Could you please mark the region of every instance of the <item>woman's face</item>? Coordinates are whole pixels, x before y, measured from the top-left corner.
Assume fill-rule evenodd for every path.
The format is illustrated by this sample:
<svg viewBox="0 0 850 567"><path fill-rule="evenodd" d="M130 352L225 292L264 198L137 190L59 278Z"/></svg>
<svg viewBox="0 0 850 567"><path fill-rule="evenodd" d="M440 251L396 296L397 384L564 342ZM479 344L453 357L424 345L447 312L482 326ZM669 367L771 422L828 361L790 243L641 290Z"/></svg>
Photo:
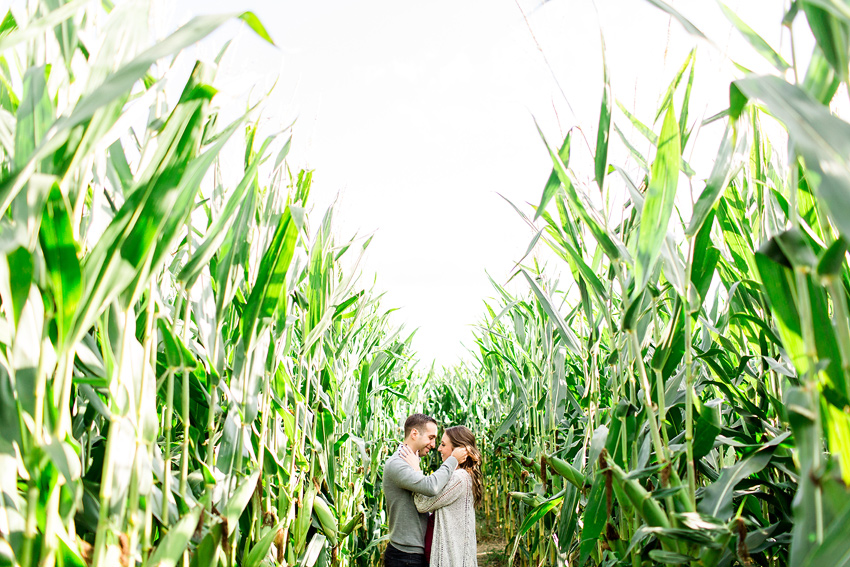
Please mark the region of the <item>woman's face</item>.
<svg viewBox="0 0 850 567"><path fill-rule="evenodd" d="M444 433L441 440L438 450L441 455L442 461L444 461L451 455L454 448L451 443L448 436Z"/></svg>

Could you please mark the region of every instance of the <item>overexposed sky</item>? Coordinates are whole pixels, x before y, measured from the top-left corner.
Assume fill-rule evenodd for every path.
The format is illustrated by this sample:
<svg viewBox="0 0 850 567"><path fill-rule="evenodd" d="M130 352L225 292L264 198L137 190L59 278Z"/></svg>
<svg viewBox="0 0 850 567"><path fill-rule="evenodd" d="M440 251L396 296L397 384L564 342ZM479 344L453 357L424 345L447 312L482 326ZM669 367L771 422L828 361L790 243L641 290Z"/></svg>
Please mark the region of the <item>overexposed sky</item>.
<svg viewBox="0 0 850 567"><path fill-rule="evenodd" d="M729 24L713 1L671 1L716 43L697 42L663 12L640 0L530 0L360 0L273 1L243 0L237 8L256 12L279 47L267 46L240 25L232 24L196 49L210 58L227 35L237 35L220 72L222 95L237 101L275 88L262 119L268 133L296 119L290 167L315 169L312 199L318 215L338 197L336 217L340 236L376 233L367 253L363 283L367 287L377 273L377 290L386 290L383 306L400 308L393 321L419 330L413 342L424 364L453 365L472 343L472 328L484 312L483 300L494 295L485 271L502 283L525 252L534 233L499 194L531 213L526 203L537 203L552 165L533 123L535 118L552 145L558 146L569 128L578 125L594 148L602 87L601 28L614 97L650 125L661 97L692 46L699 45L690 124L727 107L729 82L736 73L725 53L734 53L735 62L764 73L772 70ZM781 35L780 23L786 2L769 0L729 1L744 20L790 60L788 38ZM724 126L716 123L703 129L685 151L700 180L707 177ZM222 0L157 3L161 18L172 27L196 14L233 11L234 2ZM582 180L593 178L592 157L578 134L573 141L573 166ZM609 161L636 171L612 128ZM647 154L649 146L615 107L614 120L639 149ZM807 61L812 44L804 27L797 45L798 57ZM680 185L680 200L689 201L687 184ZM623 185L612 176L612 188Z"/></svg>

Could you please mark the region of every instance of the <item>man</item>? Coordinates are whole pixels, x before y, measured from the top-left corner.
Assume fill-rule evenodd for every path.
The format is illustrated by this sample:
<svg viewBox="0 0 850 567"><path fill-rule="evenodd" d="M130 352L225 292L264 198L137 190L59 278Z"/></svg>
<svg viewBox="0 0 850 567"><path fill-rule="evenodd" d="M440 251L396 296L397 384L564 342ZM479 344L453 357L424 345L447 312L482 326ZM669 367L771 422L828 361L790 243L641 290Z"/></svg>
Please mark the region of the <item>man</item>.
<svg viewBox="0 0 850 567"><path fill-rule="evenodd" d="M428 566L425 556L425 536L427 524L427 514L418 513L413 500L413 492L435 497L443 490L458 464L467 458L467 449L460 447L455 449L436 472L427 476L404 461L397 450L384 464L383 487L388 510L389 542L384 557L384 567ZM404 428L404 445L423 458L434 447L437 435L437 422L427 415L416 413L407 418Z"/></svg>

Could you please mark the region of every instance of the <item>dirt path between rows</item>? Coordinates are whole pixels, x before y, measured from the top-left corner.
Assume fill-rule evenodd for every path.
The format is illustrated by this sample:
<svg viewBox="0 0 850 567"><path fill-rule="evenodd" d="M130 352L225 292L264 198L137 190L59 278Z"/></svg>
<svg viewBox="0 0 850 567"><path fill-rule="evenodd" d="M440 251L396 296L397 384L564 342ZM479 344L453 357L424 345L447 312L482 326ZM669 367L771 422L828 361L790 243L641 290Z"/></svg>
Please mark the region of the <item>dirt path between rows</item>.
<svg viewBox="0 0 850 567"><path fill-rule="evenodd" d="M507 565L507 557L505 552L506 542L502 539L488 539L479 540L477 558L479 567L503 567Z"/></svg>

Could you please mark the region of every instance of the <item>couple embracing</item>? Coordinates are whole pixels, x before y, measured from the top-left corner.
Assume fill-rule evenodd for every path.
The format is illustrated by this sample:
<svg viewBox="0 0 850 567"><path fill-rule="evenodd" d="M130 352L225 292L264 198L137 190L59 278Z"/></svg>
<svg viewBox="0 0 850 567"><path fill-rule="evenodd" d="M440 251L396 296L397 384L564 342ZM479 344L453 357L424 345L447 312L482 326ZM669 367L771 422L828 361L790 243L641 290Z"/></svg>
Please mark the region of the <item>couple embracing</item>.
<svg viewBox="0 0 850 567"><path fill-rule="evenodd" d="M383 487L388 510L389 542L384 557L384 567L477 567L477 551L474 508L479 505L483 494L480 465L482 456L476 447L474 434L464 426L449 427L444 431L439 448L443 463L437 471L430 475L422 474L418 460L435 448L438 430L436 420L418 412L407 418L404 428L404 442L384 464Z"/></svg>

